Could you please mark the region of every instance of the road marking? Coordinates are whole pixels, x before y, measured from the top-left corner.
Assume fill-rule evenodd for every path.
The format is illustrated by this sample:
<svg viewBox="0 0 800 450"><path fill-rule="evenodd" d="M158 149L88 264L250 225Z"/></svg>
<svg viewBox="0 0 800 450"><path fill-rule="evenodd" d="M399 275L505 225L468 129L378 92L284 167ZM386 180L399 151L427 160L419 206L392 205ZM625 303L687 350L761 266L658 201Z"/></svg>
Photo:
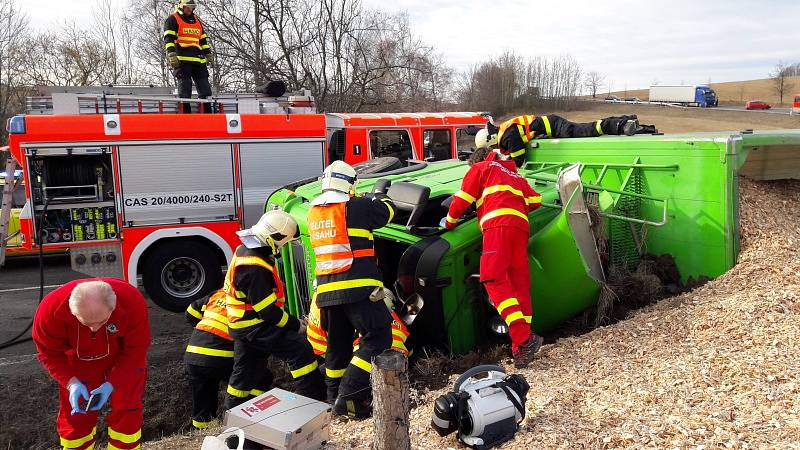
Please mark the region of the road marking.
<svg viewBox="0 0 800 450"><path fill-rule="evenodd" d="M32 290L40 289L39 285L34 287L16 288L0 290L0 293L14 292L18 292ZM43 287L46 289L56 288L61 286L61 284L57 285L47 285Z"/></svg>

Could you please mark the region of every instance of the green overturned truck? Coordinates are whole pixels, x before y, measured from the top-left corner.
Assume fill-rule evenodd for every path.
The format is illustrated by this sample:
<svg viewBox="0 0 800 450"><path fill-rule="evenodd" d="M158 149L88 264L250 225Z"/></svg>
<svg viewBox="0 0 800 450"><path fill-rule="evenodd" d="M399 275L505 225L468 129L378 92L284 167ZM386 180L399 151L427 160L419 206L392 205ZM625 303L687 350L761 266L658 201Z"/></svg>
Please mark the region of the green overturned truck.
<svg viewBox="0 0 800 450"><path fill-rule="evenodd" d="M531 236L528 246L532 283L533 329L544 334L595 304L611 267L635 263L642 254L672 254L682 279L719 276L735 265L739 249L739 174L761 181L800 177L800 130L753 132L737 132L541 140L532 142L525 166L519 170L543 197L543 206L530 214ZM469 166L464 162L455 160L431 163L410 161L408 167L382 173L360 174L357 188L360 193L371 192L379 180L390 181L388 192L399 210L391 224L375 232L375 246L385 285L393 290L398 299L409 304L424 304L410 327L415 346L446 348L457 354L471 350L487 338L490 320L496 315L478 281L481 237L474 214L450 232L437 227ZM321 193L318 180L306 180L276 191L268 199L266 208L280 207L296 217L303 237L283 251L281 268L289 307L294 315L306 314L313 294L314 256L308 240L307 217L310 201ZM605 244L603 251L598 250L599 237Z"/></svg>

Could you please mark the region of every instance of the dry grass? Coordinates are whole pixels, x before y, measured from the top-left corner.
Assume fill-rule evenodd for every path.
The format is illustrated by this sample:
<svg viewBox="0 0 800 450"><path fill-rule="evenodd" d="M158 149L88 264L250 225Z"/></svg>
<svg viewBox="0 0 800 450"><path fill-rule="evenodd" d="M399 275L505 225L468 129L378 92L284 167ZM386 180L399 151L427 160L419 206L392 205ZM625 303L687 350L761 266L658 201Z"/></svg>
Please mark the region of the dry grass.
<svg viewBox="0 0 800 450"><path fill-rule="evenodd" d="M762 100L774 106L780 106L780 99L775 90L775 81L770 79L753 80L717 83L711 83L710 87L716 91L720 104L742 105L749 100ZM790 106L795 93L800 93L800 77L788 77L787 82L790 88L785 91L783 100L784 106ZM649 97L649 89L634 90L611 92L621 98L628 97L637 97L646 101ZM598 98L605 98L606 93L598 93Z"/></svg>

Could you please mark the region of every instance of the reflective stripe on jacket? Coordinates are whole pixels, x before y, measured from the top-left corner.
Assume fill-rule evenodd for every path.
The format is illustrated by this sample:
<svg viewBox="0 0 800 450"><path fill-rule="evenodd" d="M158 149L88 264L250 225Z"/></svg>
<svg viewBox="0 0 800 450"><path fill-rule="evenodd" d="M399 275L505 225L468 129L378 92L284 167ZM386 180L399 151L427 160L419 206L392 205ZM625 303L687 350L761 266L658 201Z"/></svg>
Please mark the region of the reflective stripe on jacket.
<svg viewBox="0 0 800 450"><path fill-rule="evenodd" d="M327 334L322 323L320 310L316 303L316 296L311 302L306 331L307 339L311 345L314 352L317 356L324 356L327 349ZM392 349L402 352L404 355L409 356L409 352L405 344L410 334L408 329L395 312L391 312L392 318L392 323L391 327L392 333ZM357 349L360 336L353 341L354 351Z"/></svg>
<svg viewBox="0 0 800 450"><path fill-rule="evenodd" d="M394 215L394 207L389 199L371 199L353 196L348 202L315 205L311 207L308 217L311 244L316 255L322 256L315 267L318 302L320 307L359 302L365 300L373 289L384 286L375 256L373 231L389 223Z"/></svg>
<svg viewBox="0 0 800 450"><path fill-rule="evenodd" d="M455 194L446 219L446 228L454 228L460 218L471 204L475 203L477 210L480 228L484 230L495 226L514 226L528 233L529 227L527 214L541 205L541 196L533 189L525 178L518 174L515 163L511 160L501 161L490 158L470 167L462 182L461 189Z"/></svg>
<svg viewBox="0 0 800 450"><path fill-rule="evenodd" d="M531 129L531 126L536 119L535 115L521 115L508 120L502 123L499 128L497 139L498 142L501 142L503 135L507 132L513 133L515 132L519 134L523 145L522 148L501 148L504 153L508 154L513 158L521 156L525 153L525 146L528 142L536 137L535 131ZM548 122L548 136L551 135Z"/></svg>
<svg viewBox="0 0 800 450"><path fill-rule="evenodd" d="M283 310L285 302L283 288L273 266L260 257L252 255L241 255L244 246L240 246L228 267L223 287L225 295L226 311L231 332L259 325L265 322L260 313L271 307L278 308L281 313L280 317L275 325L282 328L289 320L288 314ZM248 293L236 285L236 276L237 272L249 266L265 269L271 276L274 287L271 292L264 293L264 298L249 298Z"/></svg>

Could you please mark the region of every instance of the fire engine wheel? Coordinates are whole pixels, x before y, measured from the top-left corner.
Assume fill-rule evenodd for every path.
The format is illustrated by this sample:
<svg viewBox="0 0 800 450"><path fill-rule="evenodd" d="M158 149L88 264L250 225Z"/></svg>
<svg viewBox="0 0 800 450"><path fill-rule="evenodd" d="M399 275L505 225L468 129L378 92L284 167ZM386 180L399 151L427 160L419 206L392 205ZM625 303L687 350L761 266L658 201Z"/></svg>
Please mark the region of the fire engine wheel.
<svg viewBox="0 0 800 450"><path fill-rule="evenodd" d="M380 157L355 164L353 167L359 175L364 175L369 174L386 172L397 169L402 168L403 164L401 160L395 157Z"/></svg>
<svg viewBox="0 0 800 450"><path fill-rule="evenodd" d="M146 260L142 273L144 288L154 303L165 309L174 312L183 312L192 301L203 296L220 287L222 280L221 266L213 250L206 245L191 241L187 242L174 241L158 246Z"/></svg>

